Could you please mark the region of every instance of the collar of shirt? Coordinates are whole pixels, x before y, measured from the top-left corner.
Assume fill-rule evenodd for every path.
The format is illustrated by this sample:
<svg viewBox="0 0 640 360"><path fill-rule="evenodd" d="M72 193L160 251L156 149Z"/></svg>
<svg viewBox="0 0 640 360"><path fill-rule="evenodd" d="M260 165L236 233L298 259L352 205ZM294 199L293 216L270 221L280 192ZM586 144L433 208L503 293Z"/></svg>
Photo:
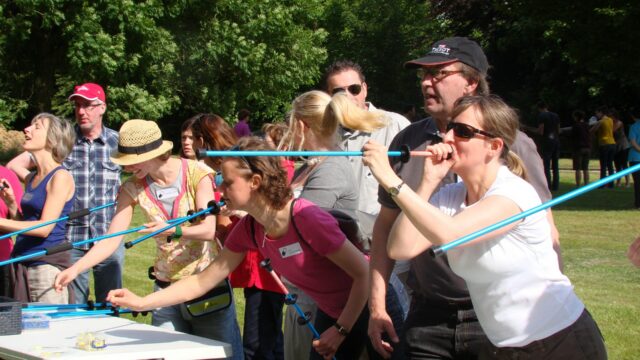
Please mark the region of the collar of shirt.
<svg viewBox="0 0 640 360"><path fill-rule="evenodd" d="M339 127L341 135L342 140L347 140L352 139L358 137L361 133L365 133L358 130L354 130L343 127L340 124ZM369 102L365 102L368 111L376 111L377 109L373 104Z"/></svg>
<svg viewBox="0 0 640 360"><path fill-rule="evenodd" d="M76 134L76 144L79 144L85 142L91 142L91 140L85 137L82 133L78 125L76 123L74 127ZM97 138L92 141L98 142L102 144L106 144L107 142L107 137L105 127L106 126L102 125L101 132L98 138Z"/></svg>
<svg viewBox="0 0 640 360"><path fill-rule="evenodd" d="M437 143L442 142L443 139L445 134L441 133L438 128L435 119L431 117L429 117L422 120L420 120L420 122L424 122L423 128L422 132L423 131L435 139L432 140L433 143Z"/></svg>

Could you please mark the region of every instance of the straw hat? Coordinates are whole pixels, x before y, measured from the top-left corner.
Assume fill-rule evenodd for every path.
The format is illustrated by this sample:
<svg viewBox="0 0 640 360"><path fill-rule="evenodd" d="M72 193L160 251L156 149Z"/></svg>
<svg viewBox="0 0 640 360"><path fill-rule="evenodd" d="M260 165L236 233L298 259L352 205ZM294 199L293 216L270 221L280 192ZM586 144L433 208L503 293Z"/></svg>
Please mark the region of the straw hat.
<svg viewBox="0 0 640 360"><path fill-rule="evenodd" d="M112 154L111 159L114 163L121 165L128 165L137 164L157 157L169 151L174 147L172 141L163 141L161 132L157 124L152 121L134 119L124 123L120 129L119 136L118 150Z"/></svg>

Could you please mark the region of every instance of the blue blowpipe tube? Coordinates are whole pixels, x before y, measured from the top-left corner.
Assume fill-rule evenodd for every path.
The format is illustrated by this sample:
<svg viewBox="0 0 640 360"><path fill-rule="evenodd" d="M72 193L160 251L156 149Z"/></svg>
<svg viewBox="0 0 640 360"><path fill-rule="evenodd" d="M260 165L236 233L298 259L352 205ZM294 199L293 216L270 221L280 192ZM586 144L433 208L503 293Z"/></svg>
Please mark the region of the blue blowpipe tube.
<svg viewBox="0 0 640 360"><path fill-rule="evenodd" d="M636 171L640 170L640 164L638 164L579 188L558 197L526 211L520 213L494 224L467 235L451 242L440 246L432 246L429 251L434 256L439 256L450 250L473 240L479 237L533 214L539 212L566 201L574 198L599 187Z"/></svg>
<svg viewBox="0 0 640 360"><path fill-rule="evenodd" d="M56 311L74 309L90 309L88 308L97 309L102 309L112 307L111 303L96 303L91 305L87 304L55 304L47 305L27 304L27 307L22 307L22 312L52 311Z"/></svg>
<svg viewBox="0 0 640 360"><path fill-rule="evenodd" d="M285 295L285 304L293 306L295 310L311 331L314 339L320 339L320 334L314 326L309 320L306 315L299 306L296 302L297 298L290 294L286 287L279 278L277 274L273 270L271 264L270 259L266 258L260 262L260 266L268 272L279 286ZM335 357L332 358L335 360Z"/></svg>
<svg viewBox="0 0 640 360"><path fill-rule="evenodd" d="M139 238L129 242L125 243L125 247L128 249L140 242L150 238L167 230L178 225L202 215L209 213L213 215L217 215L224 204L223 200L217 204L215 201L210 201L207 208L194 213L193 214L179 219L175 219L171 224Z"/></svg>
<svg viewBox="0 0 640 360"><path fill-rule="evenodd" d="M363 156L363 151L286 151L264 150L210 150L200 149L196 151L196 156L199 160L204 157L245 157L268 156L300 157L303 156ZM401 161L404 163L408 162L410 156L429 156L432 154L428 151L411 151L407 145L401 145L400 150L388 151L387 155L391 157L401 157Z"/></svg>
<svg viewBox="0 0 640 360"><path fill-rule="evenodd" d="M301 157L306 156L362 156L364 151L283 151L267 150L263 151L253 150L222 150L218 151L210 150L198 150L198 158L207 157L238 157L242 156L246 157L267 156ZM388 151L388 156L395 157L401 156L403 155L401 151Z"/></svg>
<svg viewBox="0 0 640 360"><path fill-rule="evenodd" d="M85 240L73 243L66 242L52 247L29 254L6 260L0 262L0 267L6 265L46 255L49 255L72 249L73 247L95 242L109 238L136 232L145 229L145 226L140 226L135 228L129 229L114 233L108 234ZM184 219L182 218L168 220L168 223L173 224L171 223Z"/></svg>
<svg viewBox="0 0 640 360"><path fill-rule="evenodd" d="M61 318L68 317L85 316L108 315L117 315L127 313L141 313L132 311L134 310L128 309L118 308L117 311L113 309L90 310L86 311L75 311L52 313L47 313L46 315L52 318Z"/></svg>
<svg viewBox="0 0 640 360"><path fill-rule="evenodd" d="M4 239L30 231L45 226L62 221L76 218L81 217L93 212L109 207L116 205L115 201L110 203L106 204L89 209L84 209L73 212L66 216L61 217L56 219L50 220L40 224L36 225L20 230L16 231L0 236L0 240Z"/></svg>

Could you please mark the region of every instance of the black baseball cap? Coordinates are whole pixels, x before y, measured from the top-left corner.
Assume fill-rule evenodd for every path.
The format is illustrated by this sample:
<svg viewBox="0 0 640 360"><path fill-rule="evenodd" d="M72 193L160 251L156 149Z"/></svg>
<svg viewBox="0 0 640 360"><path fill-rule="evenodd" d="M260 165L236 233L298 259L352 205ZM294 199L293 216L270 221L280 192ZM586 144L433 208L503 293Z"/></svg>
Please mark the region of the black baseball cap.
<svg viewBox="0 0 640 360"><path fill-rule="evenodd" d="M432 46L430 50L425 56L405 63L405 68L417 68L427 66L431 66L444 65L459 61L474 68L483 74L487 74L489 66L488 61L482 49L476 42L465 37L451 37L435 42Z"/></svg>

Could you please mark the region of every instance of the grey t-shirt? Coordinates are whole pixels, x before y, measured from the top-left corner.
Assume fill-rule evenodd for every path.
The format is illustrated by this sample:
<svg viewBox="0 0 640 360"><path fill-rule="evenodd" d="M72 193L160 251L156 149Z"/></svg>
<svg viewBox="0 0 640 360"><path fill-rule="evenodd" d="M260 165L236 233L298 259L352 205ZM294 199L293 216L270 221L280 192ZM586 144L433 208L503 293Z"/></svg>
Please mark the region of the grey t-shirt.
<svg viewBox="0 0 640 360"><path fill-rule="evenodd" d="M340 157L327 157L311 170L303 186L300 197L309 200L322 208L332 208L344 210L351 215L355 217L355 211L358 207L358 190L356 180L347 157L338 156ZM306 170L307 165L304 165L295 172L293 181Z"/></svg>
<svg viewBox="0 0 640 360"><path fill-rule="evenodd" d="M154 180L149 176L145 177L152 195L162 204L167 214L171 215L173 212L175 201L180 194L182 188L183 172L182 164L176 178L172 183L167 186L161 186L154 182Z"/></svg>

